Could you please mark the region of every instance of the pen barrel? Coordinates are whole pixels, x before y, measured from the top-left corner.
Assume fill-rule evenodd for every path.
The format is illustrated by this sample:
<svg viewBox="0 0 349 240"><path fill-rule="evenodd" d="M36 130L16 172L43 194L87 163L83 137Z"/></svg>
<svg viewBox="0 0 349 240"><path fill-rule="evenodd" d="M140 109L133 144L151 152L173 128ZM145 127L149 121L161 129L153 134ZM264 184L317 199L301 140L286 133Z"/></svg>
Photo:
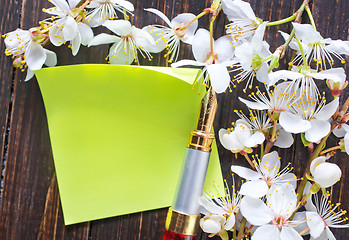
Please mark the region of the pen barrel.
<svg viewBox="0 0 349 240"><path fill-rule="evenodd" d="M212 142L214 139L214 134L211 132L217 107L217 102L216 95L212 88L210 88L201 102L197 125L196 129L192 130L190 139L187 147L180 178L177 188L173 203L168 212L163 240L189 240L194 239L198 231L200 218L199 207L200 209L199 199L202 194L206 176L210 155Z"/></svg>
<svg viewBox="0 0 349 240"><path fill-rule="evenodd" d="M179 182L177 188L173 203L168 212L163 240L169 240L184 239L186 240L193 239L197 233L199 226L200 215L199 214L199 198L202 194L206 176L210 156L210 152L206 152L194 149L187 148Z"/></svg>
<svg viewBox="0 0 349 240"><path fill-rule="evenodd" d="M210 152L205 152L198 150L187 148L186 151L185 158L182 169L180 179L171 209L175 211L185 213L191 215L195 215L199 214L199 208L200 206L198 200L202 193L204 185L210 156Z"/></svg>

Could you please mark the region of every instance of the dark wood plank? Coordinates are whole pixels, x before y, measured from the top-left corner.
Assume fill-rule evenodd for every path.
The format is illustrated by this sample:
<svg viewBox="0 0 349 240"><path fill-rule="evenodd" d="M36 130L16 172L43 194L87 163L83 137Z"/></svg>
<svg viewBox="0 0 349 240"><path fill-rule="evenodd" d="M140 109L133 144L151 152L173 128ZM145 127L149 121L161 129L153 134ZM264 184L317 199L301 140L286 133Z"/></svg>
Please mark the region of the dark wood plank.
<svg viewBox="0 0 349 240"><path fill-rule="evenodd" d="M13 76L10 59L1 54L0 59L1 78L0 89L0 119L1 133L0 144L2 157L4 148L4 137L9 107L12 106L10 131L9 136L8 153L0 213L0 239L161 239L166 213L166 209L157 210L111 218L69 226L64 226L53 162L44 108L39 90L35 79L27 83L23 82L24 74L17 71ZM318 29L324 37L340 38L344 40L348 40L349 17L348 12L349 2L332 0L326 1L314 0L312 5L315 21L318 25ZM130 19L138 28L155 22L160 23L164 22L152 14L142 11L143 8L153 7L162 11L171 19L182 12L190 12L197 14L210 5L210 1L170 0L161 1L149 0L133 1L135 5L135 16ZM0 5L1 21L0 30L6 32L13 30L19 25L25 29L33 26L46 16L40 11L43 7L47 8L51 5L46 1L27 1L19 2L8 0ZM266 1L250 0L251 4L258 17L271 21L290 16L300 5L302 0L291 1L279 0ZM48 46L57 52L59 65L82 63L105 63L104 59L108 51L108 46L101 46L89 48L82 47L76 57L72 57L69 49L65 46L59 48ZM233 109L244 109L243 105L237 100L236 95L242 95L242 84L229 93L218 95L219 106L215 124L216 131L222 127L227 128L238 117L233 113ZM333 194L333 201L341 200L343 209L348 209L348 188L349 180L347 176L348 156L343 153L339 153L330 161L338 163L342 167L343 173L342 181L334 186L331 190ZM295 168L295 173L300 177L306 164L305 160L309 155L298 137L293 147L289 149L279 151L285 166L290 160ZM246 165L245 160L240 157L236 158L218 143L218 148L221 159L224 177L231 181L230 165L234 162L235 164ZM267 29L269 34L267 38L272 50L284 42L277 33L278 30L289 31L292 27L288 24L279 27ZM223 15L218 18L214 34L216 39L224 33L223 25L228 22ZM160 54L154 56L153 62L142 60L142 64L167 66L165 59ZM180 59L193 58L190 47L183 43ZM349 234L347 229L334 230L337 239L346 239ZM11 83L14 76L14 95L13 105L10 104ZM207 28L209 19L204 17L200 22L200 26ZM207 234L200 232L197 239L208 239ZM336 144L336 139L331 137L328 146ZM107 29L99 28L95 33L105 32ZM0 49L3 53L4 44L1 42ZM321 89L326 89L325 83L321 83ZM20 17L19 4L22 10L22 19ZM349 89L344 95L349 96ZM211 239L218 240L219 236ZM306 15L303 20L308 21ZM287 62L285 58L283 67Z"/></svg>
<svg viewBox="0 0 349 240"><path fill-rule="evenodd" d="M12 66L12 60L4 54L6 48L4 43L3 38L1 38L0 45L0 87L0 166L1 170L0 175L0 188L2 192L2 188L3 170L7 155L7 135L6 135L8 128L9 112L12 106L12 91L11 89L13 81L14 75L14 70ZM6 1L0 4L0 34L2 35L6 33L16 29L19 25L20 19L20 1ZM0 206L2 202L0 195Z"/></svg>

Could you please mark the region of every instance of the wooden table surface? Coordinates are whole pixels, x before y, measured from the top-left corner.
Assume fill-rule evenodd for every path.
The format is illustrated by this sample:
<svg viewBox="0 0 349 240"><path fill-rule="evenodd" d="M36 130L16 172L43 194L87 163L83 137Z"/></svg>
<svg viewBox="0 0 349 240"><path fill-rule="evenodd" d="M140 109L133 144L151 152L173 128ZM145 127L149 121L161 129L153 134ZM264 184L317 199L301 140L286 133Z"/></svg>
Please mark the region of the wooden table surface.
<svg viewBox="0 0 349 240"><path fill-rule="evenodd" d="M0 208L0 239L16 240L31 239L161 239L167 210L163 209L116 217L68 226L64 225L53 161L44 106L37 82L35 78L28 82L24 82L25 74L12 67L11 58L5 56L4 51L5 47L3 39L0 44L0 145L0 166L2 166ZM313 0L311 5L318 30L326 38L348 40L349 18L349 0ZM25 0L0 0L0 33L3 34L19 28L26 29L37 25L38 21L48 16L40 10L52 6L48 1L42 0L31 1ZM141 27L155 22L162 23L155 15L142 11L143 8L156 8L165 13L171 19L181 12L190 12L197 14L210 5L210 1L172 0L132 0L136 9L131 20L134 25ZM274 21L291 15L301 4L303 0L250 0L251 4L257 16L265 20ZM59 48L48 46L58 54L58 65L67 65L81 63L105 63L108 45L90 48L82 47L76 57L72 56L70 50L65 46ZM244 108L236 99L237 94L242 94L241 85L230 93L218 95L219 104L215 124L216 131L222 127L227 128L236 117L232 110ZM343 172L342 180L330 189L334 201L341 201L343 209L348 209L349 160L347 154L339 153L331 161L340 165ZM308 153L298 137L291 149L279 151L284 164L291 161L299 178L305 166ZM234 159L233 155L218 144L224 177L231 181L230 165L233 161L241 165L246 164L242 158ZM277 33L278 30L290 31L290 24L270 28L266 40L270 43L272 51L284 41ZM224 34L225 17L221 14L217 22L216 37ZM147 60L143 64L167 66L165 59L159 55L154 55L154 59L150 64ZM349 239L349 231L345 229L333 230L338 240ZM179 59L193 58L189 46L183 46ZM208 18L200 19L200 25L207 28ZM197 239L208 239L207 234L199 233ZM331 135L329 147L336 143L337 139ZM321 89L325 90L326 86L324 82L319 82ZM94 30L96 34L106 30L100 28ZM348 88L341 100L349 96ZM304 16L304 22L309 22L308 18Z"/></svg>

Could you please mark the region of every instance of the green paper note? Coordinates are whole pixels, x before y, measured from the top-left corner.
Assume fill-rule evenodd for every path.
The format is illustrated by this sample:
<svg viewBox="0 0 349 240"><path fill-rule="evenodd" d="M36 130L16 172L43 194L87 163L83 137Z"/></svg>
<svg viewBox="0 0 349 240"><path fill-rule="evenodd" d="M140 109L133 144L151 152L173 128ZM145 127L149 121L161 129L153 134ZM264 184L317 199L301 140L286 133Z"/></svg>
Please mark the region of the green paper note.
<svg viewBox="0 0 349 240"><path fill-rule="evenodd" d="M104 65L74 65L42 69L35 72L42 93L47 115L51 142L63 212L65 225L170 206L172 202L191 128L195 128L200 101L202 97L191 85L199 72L193 69ZM223 184L217 151L213 150L205 187L215 192L212 181Z"/></svg>

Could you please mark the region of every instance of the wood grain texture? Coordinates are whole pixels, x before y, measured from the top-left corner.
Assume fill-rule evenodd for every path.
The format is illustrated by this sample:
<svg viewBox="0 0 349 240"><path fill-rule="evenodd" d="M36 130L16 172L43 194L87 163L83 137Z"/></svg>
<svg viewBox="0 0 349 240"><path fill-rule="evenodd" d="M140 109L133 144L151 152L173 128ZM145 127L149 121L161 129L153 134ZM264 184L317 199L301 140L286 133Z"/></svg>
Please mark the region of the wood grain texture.
<svg viewBox="0 0 349 240"><path fill-rule="evenodd" d="M25 84L23 80L26 75L11 68L11 60L1 53L0 58L0 150L2 161L6 157L3 187L0 202L0 239L86 239L142 239L146 240L161 239L167 210L163 209L116 217L69 226L64 225L53 161L44 107L39 89L35 78ZM349 0L313 0L311 6L318 29L324 37L335 39L349 40L348 34L349 24ZM26 29L36 25L38 21L46 17L40 9L50 7L50 3L43 0L34 1L22 0L2 0L0 7L0 33L6 33L19 27ZM155 22L163 25L163 21L153 14L143 11L143 8L156 8L165 13L170 19L183 12L190 12L197 14L210 5L210 1L172 0L144 0L140 1L130 0L135 6L134 16L130 21L139 28ZM288 1L282 0L250 0L251 5L258 17L268 21L272 21L289 16L295 12L303 0ZM242 95L243 84L229 92L218 96L218 107L215 125L216 130L229 127L237 118L232 110L245 108L237 99L237 95ZM104 63L108 50L107 45L88 48L82 47L76 57L72 57L69 49L65 46L59 48L47 46L57 53L59 65L83 63ZM341 201L343 209L348 209L348 187L349 182L348 171L348 155L340 153L330 160L340 165L343 172L342 181L330 189L334 201ZM306 165L306 160L309 155L298 137L290 149L279 151L284 166L290 161L294 167L294 171L299 177ZM230 167L232 163L246 166L245 160L240 157L236 158L218 143L218 147L224 177L231 181ZM290 31L290 23L277 27L269 28L266 40L270 43L272 51L284 42L277 30ZM228 21L222 14L217 20L214 35L216 39L224 33L223 25ZM141 60L141 64L168 66L162 54L154 55L153 61ZM190 46L182 44L179 59L193 59ZM334 230L337 239L344 240L349 238L349 233L347 229ZM209 18L202 18L199 26L207 28ZM197 239L204 240L208 239L207 234L200 232ZM336 138L330 137L328 146L336 145ZM95 34L108 31L102 27L94 30ZM321 90L326 90L325 82L319 82ZM4 52L4 44L1 40L0 52ZM287 59L282 60L283 67L287 64ZM347 89L342 98L349 96ZM303 21L307 23L308 17L304 16ZM9 132L6 137L7 126L9 126ZM13 93L13 102L10 100Z"/></svg>

